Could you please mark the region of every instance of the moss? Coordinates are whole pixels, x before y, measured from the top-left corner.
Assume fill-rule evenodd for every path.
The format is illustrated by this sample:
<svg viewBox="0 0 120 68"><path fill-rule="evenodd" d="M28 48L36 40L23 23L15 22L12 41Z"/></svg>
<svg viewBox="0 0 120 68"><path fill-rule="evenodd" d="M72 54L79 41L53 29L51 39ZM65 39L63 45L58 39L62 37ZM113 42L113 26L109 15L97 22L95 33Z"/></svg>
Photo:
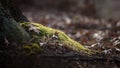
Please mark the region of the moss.
<svg viewBox="0 0 120 68"><path fill-rule="evenodd" d="M44 37L48 38L51 37L52 35L57 35L58 38L58 42L64 44L68 47L71 48L72 50L75 50L75 51L82 51L88 54L91 54L92 52L89 49L86 48L82 45L81 44L75 41L66 35L65 33L59 30L53 29L42 25L37 23L30 23L30 22L26 22L21 24L25 29L26 27L28 28L29 27L29 25L35 26L34 27L36 27L37 30L39 30L39 34L34 34L30 32L31 33L31 36L34 36L35 39L37 38L37 39L40 39ZM29 29L26 29L29 30ZM38 40L35 40L38 41ZM35 38L35 37L37 37Z"/></svg>
<svg viewBox="0 0 120 68"><path fill-rule="evenodd" d="M41 50L40 46L39 45L35 43L31 43L31 44L24 45L23 47L26 55L36 54L40 52Z"/></svg>

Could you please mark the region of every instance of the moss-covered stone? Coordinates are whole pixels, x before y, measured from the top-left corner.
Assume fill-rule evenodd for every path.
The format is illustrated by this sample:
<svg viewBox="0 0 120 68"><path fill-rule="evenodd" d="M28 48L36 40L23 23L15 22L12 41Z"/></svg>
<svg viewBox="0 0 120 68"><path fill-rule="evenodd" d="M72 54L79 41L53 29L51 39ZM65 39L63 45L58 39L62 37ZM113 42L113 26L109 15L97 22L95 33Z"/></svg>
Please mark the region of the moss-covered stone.
<svg viewBox="0 0 120 68"><path fill-rule="evenodd" d="M75 41L69 37L63 32L62 31L50 28L37 23L33 23L27 22L20 24L29 32L31 36L34 40L31 42L34 42L39 43L40 41L40 39L44 38L48 39L52 37L54 35L58 38L56 39L58 43L61 43L65 45L75 51L82 51L88 54L93 53L88 49L84 47L84 46L79 43Z"/></svg>

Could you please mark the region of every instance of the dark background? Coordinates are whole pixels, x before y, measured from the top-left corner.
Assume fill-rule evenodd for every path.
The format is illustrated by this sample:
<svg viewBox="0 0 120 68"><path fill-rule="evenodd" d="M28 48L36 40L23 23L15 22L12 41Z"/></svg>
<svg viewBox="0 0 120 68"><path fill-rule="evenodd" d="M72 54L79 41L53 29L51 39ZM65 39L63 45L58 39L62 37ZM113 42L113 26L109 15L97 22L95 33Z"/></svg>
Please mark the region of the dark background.
<svg viewBox="0 0 120 68"><path fill-rule="evenodd" d="M73 12L77 12L82 14L85 15L92 17L94 17L97 13L97 17L105 19L111 18L118 19L116 20L120 19L120 8L119 10L120 6L120 0L15 0L16 2L24 13L25 10L25 12L27 11L31 11L33 9L37 9L35 10L40 11L44 9L51 10L58 10L58 12L62 11ZM87 6L87 7L85 6L86 4ZM92 7L91 5L92 3ZM96 11L96 13L94 12ZM95 11L94 10L95 8Z"/></svg>

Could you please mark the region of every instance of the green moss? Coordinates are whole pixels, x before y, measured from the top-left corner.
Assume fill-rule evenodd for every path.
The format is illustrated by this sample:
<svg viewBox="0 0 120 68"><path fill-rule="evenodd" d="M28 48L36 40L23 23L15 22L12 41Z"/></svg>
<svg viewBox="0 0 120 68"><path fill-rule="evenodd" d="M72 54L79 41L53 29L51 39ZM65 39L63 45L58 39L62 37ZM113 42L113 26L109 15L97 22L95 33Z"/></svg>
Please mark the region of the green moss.
<svg viewBox="0 0 120 68"><path fill-rule="evenodd" d="M42 50L41 49L38 44L34 43L30 43L32 44L28 44L23 46L25 53L25 54L29 55L38 53Z"/></svg>
<svg viewBox="0 0 120 68"><path fill-rule="evenodd" d="M36 37L38 39L42 39L40 38L47 37L45 38L50 37L51 37L51 36L56 34L58 38L58 42L64 44L68 47L72 49L73 50L78 51L82 51L88 54L92 52L90 50L86 48L82 45L79 43L75 41L69 37L63 32L62 31L50 28L37 23L33 23L27 22L26 23L22 23L21 25L26 28L27 27L28 29L29 25L35 26L33 27L36 27L37 30L39 30L39 34L35 34L31 33L32 35L30 36L35 36L34 39ZM38 41L37 39L36 41Z"/></svg>

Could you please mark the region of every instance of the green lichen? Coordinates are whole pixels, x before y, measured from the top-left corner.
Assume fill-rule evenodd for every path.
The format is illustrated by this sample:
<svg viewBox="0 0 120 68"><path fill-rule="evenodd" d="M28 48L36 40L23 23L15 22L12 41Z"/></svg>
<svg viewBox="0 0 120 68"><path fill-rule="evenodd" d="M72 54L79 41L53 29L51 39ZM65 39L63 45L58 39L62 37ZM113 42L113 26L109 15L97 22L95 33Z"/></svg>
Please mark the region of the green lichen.
<svg viewBox="0 0 120 68"><path fill-rule="evenodd" d="M86 48L82 45L81 44L73 40L74 40L67 36L64 32L60 31L60 30L52 29L52 28L50 28L37 23L30 23L30 22L26 22L21 24L24 28L29 28L29 25L32 25L32 26L36 27L37 30L39 30L39 33L37 33L35 34L35 32L33 33L30 32L30 34L33 37L34 36L35 39L37 38L37 39L40 39L45 37L47 38L47 37L51 37L52 35L57 35L58 36L58 42L66 45L67 47L71 48L72 50L74 50L74 51L82 51L88 54L91 54L92 52L89 49ZM26 29L29 30L29 29ZM38 41L38 40L35 40ZM35 37L37 37L35 38ZM34 42L35 42L35 41Z"/></svg>

